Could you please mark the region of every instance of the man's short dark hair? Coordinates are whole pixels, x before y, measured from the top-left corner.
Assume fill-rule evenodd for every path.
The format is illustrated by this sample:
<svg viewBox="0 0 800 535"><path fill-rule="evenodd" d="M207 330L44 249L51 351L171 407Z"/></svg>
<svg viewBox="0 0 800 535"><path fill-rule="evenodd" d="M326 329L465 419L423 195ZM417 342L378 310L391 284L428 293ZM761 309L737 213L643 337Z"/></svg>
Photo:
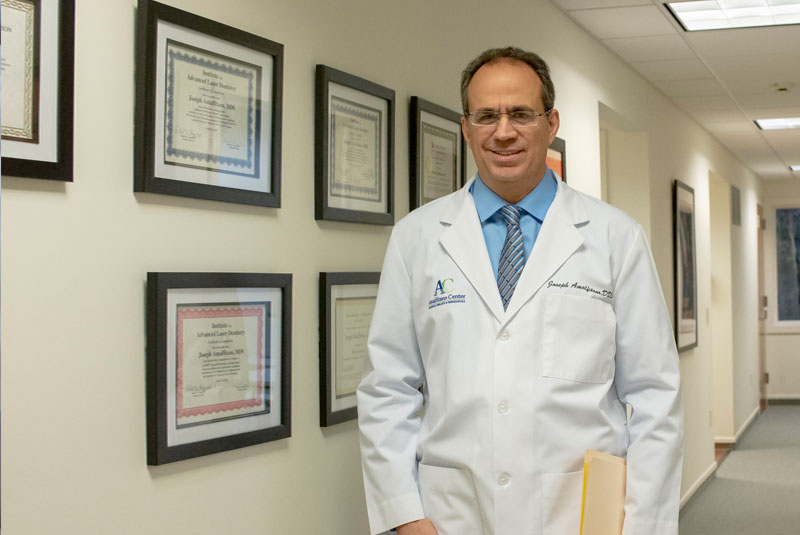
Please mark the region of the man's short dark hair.
<svg viewBox="0 0 800 535"><path fill-rule="evenodd" d="M483 65L501 60L516 60L527 64L536 72L542 83L542 101L546 112L553 108L555 100L555 89L552 81L547 63L537 54L513 47L487 49L467 65L461 76L461 96L463 112L466 116L469 112L468 93L468 87L474 75Z"/></svg>

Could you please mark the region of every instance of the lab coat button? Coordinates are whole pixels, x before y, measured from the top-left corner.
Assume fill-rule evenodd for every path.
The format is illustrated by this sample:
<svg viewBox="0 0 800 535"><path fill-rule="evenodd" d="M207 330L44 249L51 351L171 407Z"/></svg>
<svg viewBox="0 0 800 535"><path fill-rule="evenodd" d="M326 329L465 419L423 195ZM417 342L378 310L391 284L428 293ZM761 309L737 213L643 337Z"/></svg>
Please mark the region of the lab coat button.
<svg viewBox="0 0 800 535"><path fill-rule="evenodd" d="M504 414L508 412L510 406L508 402L504 400L498 404L497 410L499 414Z"/></svg>
<svg viewBox="0 0 800 535"><path fill-rule="evenodd" d="M502 341L505 341L509 339L510 337L510 335L508 331L506 330L502 330L499 335L499 339Z"/></svg>
<svg viewBox="0 0 800 535"><path fill-rule="evenodd" d="M509 475L507 474L503 474L498 477L498 478L497 482L499 486L505 486L509 484L511 479Z"/></svg>

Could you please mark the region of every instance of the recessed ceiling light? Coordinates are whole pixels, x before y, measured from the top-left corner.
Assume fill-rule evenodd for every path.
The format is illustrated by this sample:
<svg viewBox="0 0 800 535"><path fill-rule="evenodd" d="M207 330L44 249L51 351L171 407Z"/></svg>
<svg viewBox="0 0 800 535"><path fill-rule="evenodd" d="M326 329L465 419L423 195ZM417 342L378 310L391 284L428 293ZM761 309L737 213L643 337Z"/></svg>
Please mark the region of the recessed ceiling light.
<svg viewBox="0 0 800 535"><path fill-rule="evenodd" d="M791 165L790 168L791 171L796 172L800 172L800 165Z"/></svg>
<svg viewBox="0 0 800 535"><path fill-rule="evenodd" d="M800 0L708 0L705 1L671 2L666 4L670 10L686 31L710 30L719 29L800 24Z"/></svg>
<svg viewBox="0 0 800 535"><path fill-rule="evenodd" d="M791 118L782 118L760 119L755 121L756 125L763 130L769 130L792 129L800 128L800 117L795 117Z"/></svg>

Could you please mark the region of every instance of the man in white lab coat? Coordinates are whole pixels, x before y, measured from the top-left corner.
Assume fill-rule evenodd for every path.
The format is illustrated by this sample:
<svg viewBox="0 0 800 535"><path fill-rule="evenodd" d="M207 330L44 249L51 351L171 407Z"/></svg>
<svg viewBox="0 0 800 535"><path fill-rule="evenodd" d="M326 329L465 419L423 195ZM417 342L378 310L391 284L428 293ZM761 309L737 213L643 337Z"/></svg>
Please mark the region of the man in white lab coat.
<svg viewBox="0 0 800 535"><path fill-rule="evenodd" d="M398 223L389 241L369 339L369 354L358 396L362 460L371 533L397 528L397 535L577 535L580 523L582 463L586 448L628 457L624 535L677 535L682 450L682 422L678 361L668 315L649 248L641 227L621 211L569 188L546 167L546 151L560 127L548 67L537 55L510 47L486 51L469 65L462 75L463 131L480 173L462 189L419 208ZM629 426L626 421L626 403L633 407Z"/></svg>

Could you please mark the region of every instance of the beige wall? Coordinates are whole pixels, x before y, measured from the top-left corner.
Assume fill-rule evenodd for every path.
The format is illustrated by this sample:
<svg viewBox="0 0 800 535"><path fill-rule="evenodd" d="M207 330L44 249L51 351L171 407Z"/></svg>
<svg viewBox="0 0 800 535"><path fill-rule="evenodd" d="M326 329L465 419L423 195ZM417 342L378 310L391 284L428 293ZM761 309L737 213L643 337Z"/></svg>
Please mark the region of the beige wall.
<svg viewBox="0 0 800 535"><path fill-rule="evenodd" d="M483 48L514 43L537 51L550 61L556 84L571 185L600 197L599 104L628 119L648 142L649 205L650 237L668 305L672 307L671 182L677 177L695 188L697 207L708 206L708 171L712 169L742 189L743 204L754 205L760 182L729 153L608 50L599 45L545 0L376 2L364 0L330 2L170 0L173 5L285 44L282 209L276 210L132 192L132 160L135 5L129 0L83 0L77 2L75 176L73 185L4 177L2 216L2 475L3 529L7 534L83 533L146 534L187 533L324 533L348 535L367 532L354 423L323 430L318 427L317 272L379 269L390 229L373 226L313 221L313 65L323 63L396 89L396 209L402 217L408 204L407 99L413 94L458 110L458 76L465 63ZM293 427L291 439L149 469L145 461L144 280L146 271L294 272L292 397ZM710 305L709 218L698 209L699 347L681 355L687 431L683 489L686 497L714 467L710 421L712 372L706 311ZM499 20L503 22L474 29L477 20ZM755 331L743 334L746 346L755 345Z"/></svg>

